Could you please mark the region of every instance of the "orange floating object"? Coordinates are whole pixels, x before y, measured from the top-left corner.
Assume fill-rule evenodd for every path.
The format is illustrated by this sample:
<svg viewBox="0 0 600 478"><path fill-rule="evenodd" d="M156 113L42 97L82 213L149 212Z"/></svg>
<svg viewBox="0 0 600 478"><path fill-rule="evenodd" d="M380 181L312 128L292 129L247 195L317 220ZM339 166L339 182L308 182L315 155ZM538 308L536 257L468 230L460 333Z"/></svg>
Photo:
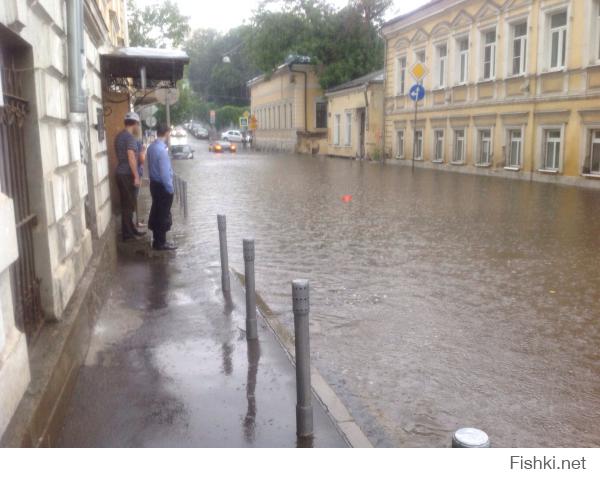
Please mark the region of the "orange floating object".
<svg viewBox="0 0 600 478"><path fill-rule="evenodd" d="M347 203L351 202L353 198L352 195L346 195L342 196L342 201L346 203Z"/></svg>

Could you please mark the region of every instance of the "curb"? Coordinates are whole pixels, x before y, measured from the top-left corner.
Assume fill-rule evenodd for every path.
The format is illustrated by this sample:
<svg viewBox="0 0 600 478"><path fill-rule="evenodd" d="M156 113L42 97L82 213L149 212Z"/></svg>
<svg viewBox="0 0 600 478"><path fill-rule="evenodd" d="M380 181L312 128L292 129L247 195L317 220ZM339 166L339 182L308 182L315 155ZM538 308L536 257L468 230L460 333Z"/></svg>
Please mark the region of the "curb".
<svg viewBox="0 0 600 478"><path fill-rule="evenodd" d="M311 365L311 381L313 393L323 406L344 438L352 448L372 448L373 445L356 422L347 408L336 393L330 386L321 374L315 367ZM272 331L295 367L295 357L294 336L281 322L257 291L256 296L257 307L261 316ZM245 276L230 266L231 270L245 288Z"/></svg>

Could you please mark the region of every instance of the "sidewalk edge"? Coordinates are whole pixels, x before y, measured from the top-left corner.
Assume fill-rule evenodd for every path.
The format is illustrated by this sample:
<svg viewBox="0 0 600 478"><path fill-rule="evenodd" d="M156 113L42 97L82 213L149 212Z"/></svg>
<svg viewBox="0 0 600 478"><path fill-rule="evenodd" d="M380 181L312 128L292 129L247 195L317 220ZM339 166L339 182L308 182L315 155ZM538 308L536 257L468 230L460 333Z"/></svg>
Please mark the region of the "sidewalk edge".
<svg viewBox="0 0 600 478"><path fill-rule="evenodd" d="M347 408L339 397L316 368L311 366L311 380L313 393L325 409L339 431L352 448L373 448L372 444L360 427L356 422ZM295 365L294 335L283 325L257 291L256 296L257 308L265 322L272 331L291 361ZM230 267L233 273L245 288L245 275Z"/></svg>

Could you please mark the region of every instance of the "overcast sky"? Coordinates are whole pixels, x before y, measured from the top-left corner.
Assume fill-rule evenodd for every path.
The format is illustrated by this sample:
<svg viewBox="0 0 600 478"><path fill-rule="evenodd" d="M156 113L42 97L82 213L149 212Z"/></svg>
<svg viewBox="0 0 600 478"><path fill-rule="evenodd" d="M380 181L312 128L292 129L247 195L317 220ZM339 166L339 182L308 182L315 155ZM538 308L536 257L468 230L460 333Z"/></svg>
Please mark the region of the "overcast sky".
<svg viewBox="0 0 600 478"><path fill-rule="evenodd" d="M224 32L247 21L251 17L252 12L259 3L260 0L175 0L183 14L190 17L190 23L193 28L212 28ZM389 18L405 13L426 3L429 0L395 0L393 6L388 13ZM157 3L161 0L135 0L136 4L140 6ZM347 4L349 0L329 0L331 3L341 7Z"/></svg>

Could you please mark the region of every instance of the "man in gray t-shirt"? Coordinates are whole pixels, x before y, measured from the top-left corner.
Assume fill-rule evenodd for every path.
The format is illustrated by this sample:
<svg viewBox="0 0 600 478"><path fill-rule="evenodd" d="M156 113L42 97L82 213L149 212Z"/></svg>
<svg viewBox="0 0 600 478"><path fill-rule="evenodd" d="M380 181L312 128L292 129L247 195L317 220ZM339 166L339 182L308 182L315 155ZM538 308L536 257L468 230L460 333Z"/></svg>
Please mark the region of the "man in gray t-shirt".
<svg viewBox="0 0 600 478"><path fill-rule="evenodd" d="M139 134L140 124L140 118L135 112L128 112L125 116L125 129L116 136L114 146L118 163L116 170L116 180L120 195L121 210L122 238L125 242L138 236L142 236L146 233L138 231L133 222L133 214L136 207L136 190L140 185L140 177L138 168L139 158L139 144L136 138Z"/></svg>

